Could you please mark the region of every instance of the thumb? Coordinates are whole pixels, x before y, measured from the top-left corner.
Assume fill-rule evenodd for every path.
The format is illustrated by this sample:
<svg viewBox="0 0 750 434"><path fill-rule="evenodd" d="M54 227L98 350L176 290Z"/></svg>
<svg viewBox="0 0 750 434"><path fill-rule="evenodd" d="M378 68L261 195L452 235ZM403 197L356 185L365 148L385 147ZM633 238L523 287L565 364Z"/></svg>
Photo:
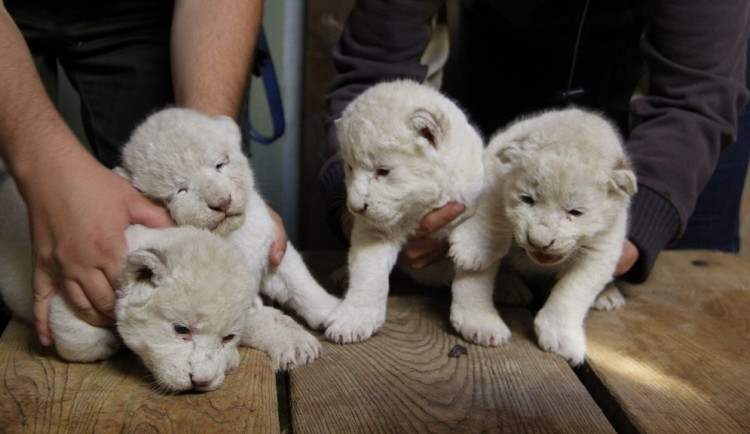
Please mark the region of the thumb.
<svg viewBox="0 0 750 434"><path fill-rule="evenodd" d="M139 224L153 228L164 228L174 226L174 223L170 217L167 210L145 198L140 197L134 206L131 206L130 213L130 220L131 224Z"/></svg>
<svg viewBox="0 0 750 434"><path fill-rule="evenodd" d="M33 306L32 310L34 319L35 328L36 328L40 343L44 346L52 345L53 341L52 334L49 327L49 319L50 301L55 292L55 287L50 277L46 272L39 268L35 268L33 274L32 280L33 292Z"/></svg>

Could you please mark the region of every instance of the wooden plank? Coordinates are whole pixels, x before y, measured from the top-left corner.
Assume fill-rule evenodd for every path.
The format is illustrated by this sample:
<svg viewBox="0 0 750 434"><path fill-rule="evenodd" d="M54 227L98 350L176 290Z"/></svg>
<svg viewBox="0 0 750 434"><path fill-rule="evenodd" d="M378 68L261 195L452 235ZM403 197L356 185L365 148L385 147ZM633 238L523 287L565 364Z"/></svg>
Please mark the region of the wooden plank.
<svg viewBox="0 0 750 434"><path fill-rule="evenodd" d="M643 285L622 285L628 302L622 310L611 312L592 312L587 319L588 349L586 369L582 378L587 382L620 432L750 432L750 328L747 321L750 308L750 259L716 252L694 251L683 252L670 251L662 253L649 280Z"/></svg>
<svg viewBox="0 0 750 434"><path fill-rule="evenodd" d="M37 342L32 327L12 319L0 340L0 372L3 384L0 402L0 432L22 432L26 433L49 432L103 433L112 432L279 432L279 424L275 377L267 356L256 350L241 348L241 367L229 373L220 389L208 393L168 395L158 392L149 385L149 374L131 352L123 350L110 360L91 364L68 363L63 361L50 349L42 348Z"/></svg>
<svg viewBox="0 0 750 434"><path fill-rule="evenodd" d="M503 315L514 333L512 341L504 347L489 348L468 344L451 331L448 319L448 297L390 296L386 323L378 333L366 342L341 346L325 342L322 357L311 365L301 367L291 372L289 380L292 428L294 433L413 432L557 432L614 432L604 415L568 366L561 358L539 350L533 340L532 318L524 309L504 309ZM469 353L458 358L449 358L448 353L455 344L466 345Z"/></svg>

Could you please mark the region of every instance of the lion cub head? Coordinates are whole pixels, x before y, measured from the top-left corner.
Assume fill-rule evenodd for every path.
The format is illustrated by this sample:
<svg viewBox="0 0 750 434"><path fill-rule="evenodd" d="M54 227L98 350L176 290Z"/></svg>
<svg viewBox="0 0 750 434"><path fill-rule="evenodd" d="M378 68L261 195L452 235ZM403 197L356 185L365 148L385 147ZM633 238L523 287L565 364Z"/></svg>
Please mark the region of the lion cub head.
<svg viewBox="0 0 750 434"><path fill-rule="evenodd" d="M400 80L375 85L364 92L348 105L336 123L337 133L344 165L348 209L359 219L387 231L415 228L422 216L431 210L453 200L469 204L474 202L481 190L483 171L481 157L483 142L464 114L453 102L430 87L409 80Z"/></svg>
<svg viewBox="0 0 750 434"><path fill-rule="evenodd" d="M170 392L192 390L203 391L214 390L222 384L225 374L239 365L238 345L252 298L247 289L252 279L239 251L232 243L205 230L186 226L159 230L136 227L130 229L144 233L147 238L145 242L135 241L139 247L127 254L124 266L119 275L116 307L117 329L125 344L139 356L153 375L159 387Z"/></svg>
<svg viewBox="0 0 750 434"><path fill-rule="evenodd" d="M581 249L590 248L600 235L608 231L616 220L626 214L630 198L637 190L635 175L623 150L620 137L612 125L600 116L577 109L547 112L518 122L494 137L488 146L486 157L497 172L504 187L502 193L507 217L512 227L514 240L535 263L542 265L560 264Z"/></svg>
<svg viewBox="0 0 750 434"><path fill-rule="evenodd" d="M123 147L122 166L115 170L131 182L143 194L165 206L178 225L190 225L208 229L220 235L225 235L243 225L249 192L253 187L253 176L247 159L241 149L241 135L238 127L232 119L222 116L210 117L193 110L181 108L170 108L153 114L136 128L128 143Z"/></svg>

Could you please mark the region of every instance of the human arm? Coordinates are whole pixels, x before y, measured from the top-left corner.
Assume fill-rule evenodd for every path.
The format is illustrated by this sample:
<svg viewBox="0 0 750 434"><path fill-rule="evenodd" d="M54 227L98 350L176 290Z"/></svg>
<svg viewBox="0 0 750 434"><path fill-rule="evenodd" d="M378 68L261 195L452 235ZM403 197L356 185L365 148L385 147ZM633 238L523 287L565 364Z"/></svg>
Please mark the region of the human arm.
<svg viewBox="0 0 750 434"><path fill-rule="evenodd" d="M636 283L646 279L659 252L682 233L699 193L713 172L719 151L733 142L738 114L748 97L745 85L745 71L750 14L750 4L744 1L714 2L693 0L677 2L667 1L656 2L649 12L649 23L641 43L642 56L649 72L647 94L632 101L631 111L638 123L625 142L639 181L639 190L633 200L628 238L638 250L638 258L634 265L623 277Z"/></svg>
<svg viewBox="0 0 750 434"><path fill-rule="evenodd" d="M89 322L102 325L111 323L115 296L112 288L126 248L123 231L130 223L140 223L152 226L162 226L171 224L166 212L143 197L129 184L97 162L77 139L56 110L39 79L23 37L3 6L0 13L0 152L27 205L32 240L33 262L34 317L41 344L49 345L52 341L48 326L49 299L59 287L83 319Z"/></svg>
<svg viewBox="0 0 750 434"><path fill-rule="evenodd" d="M244 94L250 75L255 48L262 17L262 0L237 1L233 0L221 0L209 2L194 0L178 0L175 4L171 38L171 52L173 76L176 103L181 106L193 108L210 115L228 115L237 121ZM287 243L287 238L281 219L277 213L268 208L275 223L276 238L269 253L270 262L276 266L282 261Z"/></svg>

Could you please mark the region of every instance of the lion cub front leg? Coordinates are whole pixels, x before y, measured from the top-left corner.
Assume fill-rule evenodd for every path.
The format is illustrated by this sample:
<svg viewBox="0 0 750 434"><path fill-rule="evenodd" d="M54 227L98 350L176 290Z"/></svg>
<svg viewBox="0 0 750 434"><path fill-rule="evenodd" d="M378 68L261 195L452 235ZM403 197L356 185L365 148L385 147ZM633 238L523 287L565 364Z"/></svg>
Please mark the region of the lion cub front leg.
<svg viewBox="0 0 750 434"><path fill-rule="evenodd" d="M610 281L613 266L602 266L598 260L590 256L585 258L560 278L553 288L547 301L535 317L534 326L539 346L544 350L556 353L564 358L573 366L583 363L586 351L586 339L584 325L585 316L600 291Z"/></svg>
<svg viewBox="0 0 750 434"><path fill-rule="evenodd" d="M389 275L395 263L401 244L396 242L389 242L375 237L358 234L355 226L349 256L349 286L344 299L328 319L326 326L325 337L332 342L342 344L358 342L368 339L385 323L387 298L389 289Z"/></svg>
<svg viewBox="0 0 750 434"><path fill-rule="evenodd" d="M321 346L318 340L293 319L277 309L263 305L259 298L246 319L241 344L266 352L269 355L274 371L287 371L302 365L311 363L318 358L321 352Z"/></svg>
<svg viewBox="0 0 750 434"><path fill-rule="evenodd" d="M494 282L498 267L500 261L496 262L483 270L466 270L456 267L456 276L452 285L452 301L450 311L450 320L452 325L463 338L470 342L488 346L496 346L501 345L508 341L511 335L511 331L501 318L493 303Z"/></svg>

